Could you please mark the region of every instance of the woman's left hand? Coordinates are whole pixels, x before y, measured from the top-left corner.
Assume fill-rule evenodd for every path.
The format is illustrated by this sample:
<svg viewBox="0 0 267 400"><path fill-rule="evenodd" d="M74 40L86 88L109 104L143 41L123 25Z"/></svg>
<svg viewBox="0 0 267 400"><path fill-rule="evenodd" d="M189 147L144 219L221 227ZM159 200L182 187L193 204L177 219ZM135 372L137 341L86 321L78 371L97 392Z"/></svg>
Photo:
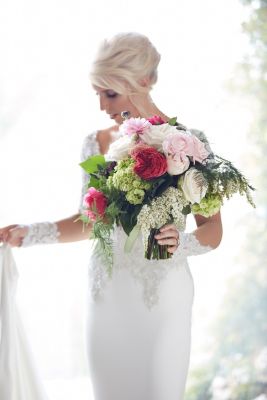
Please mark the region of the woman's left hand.
<svg viewBox="0 0 267 400"><path fill-rule="evenodd" d="M168 249L166 250L170 253L174 253L178 248L180 243L179 236L179 232L177 228L174 224L167 224L160 229L160 233L156 235L155 236L159 245L169 245Z"/></svg>

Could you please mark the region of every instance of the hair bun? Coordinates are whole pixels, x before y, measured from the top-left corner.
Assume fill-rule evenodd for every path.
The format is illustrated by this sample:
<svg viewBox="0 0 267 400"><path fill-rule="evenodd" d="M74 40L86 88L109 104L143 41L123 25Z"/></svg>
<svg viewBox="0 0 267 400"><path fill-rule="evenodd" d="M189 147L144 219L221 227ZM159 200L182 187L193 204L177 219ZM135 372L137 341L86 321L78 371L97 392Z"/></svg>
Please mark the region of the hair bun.
<svg viewBox="0 0 267 400"><path fill-rule="evenodd" d="M138 33L130 32L126 33L120 33L108 40L103 40L91 69L90 77L93 85L108 89L112 89L119 93L129 95L149 92L151 88L157 81L157 69L161 56L153 45L146 36Z"/></svg>

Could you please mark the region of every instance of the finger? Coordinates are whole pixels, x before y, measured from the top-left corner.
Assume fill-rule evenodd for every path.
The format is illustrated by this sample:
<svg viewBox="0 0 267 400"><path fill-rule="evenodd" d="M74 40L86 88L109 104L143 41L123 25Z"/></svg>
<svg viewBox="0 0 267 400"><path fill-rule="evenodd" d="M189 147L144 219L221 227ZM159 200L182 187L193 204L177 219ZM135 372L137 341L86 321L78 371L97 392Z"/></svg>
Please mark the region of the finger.
<svg viewBox="0 0 267 400"><path fill-rule="evenodd" d="M9 231L17 227L19 225L15 224L12 224L14 225L10 225L6 227L0 229L0 240L5 241L7 240L7 237L9 233Z"/></svg>
<svg viewBox="0 0 267 400"><path fill-rule="evenodd" d="M168 224L164 225L164 226L160 228L160 232L165 232L165 231L170 229L173 230L177 230L177 228L175 224Z"/></svg>
<svg viewBox="0 0 267 400"><path fill-rule="evenodd" d="M161 239L157 241L159 245L166 245L173 246L177 247L177 238L164 238L166 239Z"/></svg>
<svg viewBox="0 0 267 400"><path fill-rule="evenodd" d="M160 239L168 237L172 238L173 237L177 239L179 238L179 233L177 229L177 228L173 229L169 229L163 232L159 233L156 235L155 236L156 239Z"/></svg>
<svg viewBox="0 0 267 400"><path fill-rule="evenodd" d="M15 238L11 239L9 242L8 240L8 244L12 247L21 247L22 242L22 238Z"/></svg>
<svg viewBox="0 0 267 400"><path fill-rule="evenodd" d="M9 230L9 231L6 237L6 242L12 247L17 247L21 245L23 236L22 233L22 229L18 227L16 227L14 228Z"/></svg>
<svg viewBox="0 0 267 400"><path fill-rule="evenodd" d="M172 238L173 239L168 238L170 239L166 239L158 241L158 244L161 245L167 245L167 251L172 254L178 249L179 245L179 240L175 238L176 239Z"/></svg>
<svg viewBox="0 0 267 400"><path fill-rule="evenodd" d="M2 236L3 237L3 241L6 242L8 241L9 233L9 231L5 231Z"/></svg>
<svg viewBox="0 0 267 400"><path fill-rule="evenodd" d="M177 249L177 246L170 246L172 247L168 247L167 250L169 253L174 254Z"/></svg>
<svg viewBox="0 0 267 400"><path fill-rule="evenodd" d="M5 227L1 228L0 229L0 234L1 236L4 232L9 231L9 230L14 228L18 226L18 224L11 224L13 225L9 225Z"/></svg>
<svg viewBox="0 0 267 400"><path fill-rule="evenodd" d="M12 245L17 246L21 241L24 235L23 229L19 227L14 227L16 228L11 229L6 233L5 237L5 241Z"/></svg>
<svg viewBox="0 0 267 400"><path fill-rule="evenodd" d="M179 247L180 243L179 237L178 239L177 237L175 245L168 247L167 250L168 252L173 254Z"/></svg>

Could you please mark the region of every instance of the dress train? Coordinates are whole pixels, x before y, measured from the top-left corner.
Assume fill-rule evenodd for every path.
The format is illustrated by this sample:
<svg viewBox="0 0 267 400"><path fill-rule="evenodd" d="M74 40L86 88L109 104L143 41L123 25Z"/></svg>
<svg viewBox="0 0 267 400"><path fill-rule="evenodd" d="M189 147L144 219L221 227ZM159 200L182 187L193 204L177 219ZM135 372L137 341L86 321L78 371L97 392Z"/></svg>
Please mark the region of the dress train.
<svg viewBox="0 0 267 400"><path fill-rule="evenodd" d="M37 368L34 362L15 301L18 273L10 247L3 244L0 248L0 400L48 400L37 372Z"/></svg>

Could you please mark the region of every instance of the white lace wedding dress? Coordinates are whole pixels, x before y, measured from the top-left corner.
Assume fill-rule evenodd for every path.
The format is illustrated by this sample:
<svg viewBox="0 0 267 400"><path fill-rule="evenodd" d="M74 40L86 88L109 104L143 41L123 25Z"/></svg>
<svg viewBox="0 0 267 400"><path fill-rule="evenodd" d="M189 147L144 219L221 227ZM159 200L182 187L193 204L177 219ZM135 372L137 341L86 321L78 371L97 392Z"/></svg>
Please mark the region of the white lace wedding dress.
<svg viewBox="0 0 267 400"><path fill-rule="evenodd" d="M95 398L95 400L182 400L184 392L189 363L190 349L191 314L194 291L193 280L187 262L187 255L201 254L211 249L207 246L201 246L193 234L181 234L181 248L170 260L149 261L144 258L141 236L137 240L131 253L126 255L123 248L126 236L122 229L118 227L114 233L114 259L113 276L109 279L106 268L93 252L89 267L90 283L87 333L88 357ZM85 139L82 158L85 159L94 154L100 153L95 132ZM84 185L88 178L85 174Z"/></svg>
<svg viewBox="0 0 267 400"><path fill-rule="evenodd" d="M212 249L208 246L202 246L193 234L180 232L180 246L170 260L149 261L144 258L142 241L139 236L130 255L124 252L125 232L118 226L113 233L114 247L114 259L113 274L110 279L105 267L94 251L90 259L89 271L88 320L86 336L88 346L88 358L95 400L183 400L190 353L191 312L194 293L193 280L187 262L187 256L202 254ZM45 397L32 360L15 306L15 293L16 273L10 250L6 248L0 254L0 400L43 400ZM27 234L22 243L23 247L44 243L56 243L60 234L56 223L42 222L29 225ZM82 155L83 160L100 152L95 132L85 139ZM84 192L89 177L84 175ZM196 131L192 132L200 137L201 132Z"/></svg>

